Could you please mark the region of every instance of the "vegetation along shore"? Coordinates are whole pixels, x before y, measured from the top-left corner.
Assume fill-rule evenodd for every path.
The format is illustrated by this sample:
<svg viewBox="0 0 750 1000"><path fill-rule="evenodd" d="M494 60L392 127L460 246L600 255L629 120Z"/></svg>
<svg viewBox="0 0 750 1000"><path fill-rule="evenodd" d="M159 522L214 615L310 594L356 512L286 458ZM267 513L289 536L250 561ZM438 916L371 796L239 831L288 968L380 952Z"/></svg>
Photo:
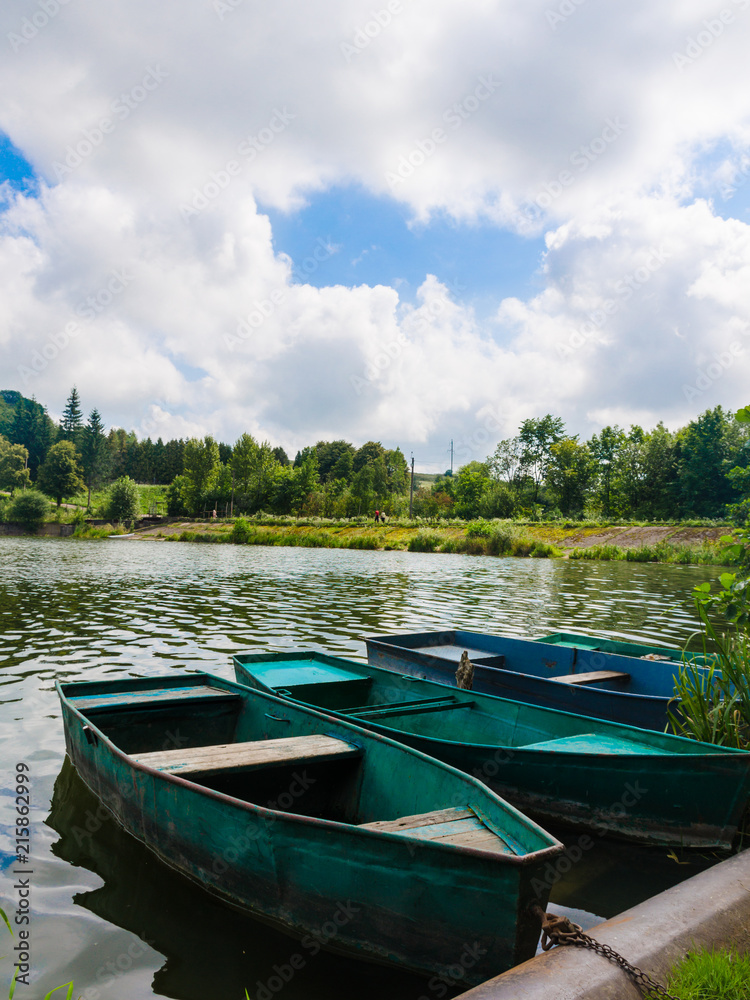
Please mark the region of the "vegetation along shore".
<svg viewBox="0 0 750 1000"><path fill-rule="evenodd" d="M22 529L92 538L127 532L139 539L354 548L583 559L732 564L721 538L743 523L750 508L750 425L715 406L679 430L607 427L584 443L567 431L561 419L549 414L522 421L516 436L487 446L491 453L481 461L479 455L442 474L415 474L401 451L371 440L358 447L343 440L317 442L298 451L292 460L282 448L243 433L232 446L212 439L144 440L120 428L105 429L101 415L93 409L85 421L76 388L71 389L60 423L53 421L42 404L11 391L0 391L0 534ZM55 524L74 524L62 532ZM138 524L145 515L153 524Z"/></svg>

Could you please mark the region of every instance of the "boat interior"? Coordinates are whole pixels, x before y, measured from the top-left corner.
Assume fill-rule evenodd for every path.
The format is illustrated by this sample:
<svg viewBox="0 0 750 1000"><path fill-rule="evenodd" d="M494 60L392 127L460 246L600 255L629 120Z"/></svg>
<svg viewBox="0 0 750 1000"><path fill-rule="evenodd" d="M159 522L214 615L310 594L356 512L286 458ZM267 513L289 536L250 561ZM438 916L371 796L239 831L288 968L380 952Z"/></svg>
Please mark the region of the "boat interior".
<svg viewBox="0 0 750 1000"><path fill-rule="evenodd" d="M465 649L475 667L505 670L573 685L588 686L621 692L671 697L674 687L674 675L679 666L671 661L662 662L628 656L585 645L555 645L543 642L455 630L446 632L432 632L378 637L368 641L368 651L379 665L388 666L389 655L397 657L405 655L413 662L438 665L446 661L457 665Z"/></svg>
<svg viewBox="0 0 750 1000"><path fill-rule="evenodd" d="M433 764L416 755L408 755L409 774L404 771L404 750L377 742L371 747L316 716L235 687L224 688L207 677L205 683L149 685L114 691L102 684L70 685L65 697L92 724L85 727L88 742L99 741L93 726L136 763L169 774L243 802L297 815L340 822L413 838L510 855L546 847L532 830L531 847L523 845L518 835L523 831L514 816L509 824L494 821L470 799L472 788L462 789L466 802L456 805L456 787ZM406 784L392 782L393 773L401 773Z"/></svg>
<svg viewBox="0 0 750 1000"><path fill-rule="evenodd" d="M334 710L352 720L392 731L397 739L400 732L446 742L568 753L628 754L705 753L703 745L654 732L646 732L599 720L541 708L509 699L485 696L412 676L347 662L343 665L319 653L285 656L241 655L234 657L242 681L249 684L258 683L281 695L321 709Z"/></svg>

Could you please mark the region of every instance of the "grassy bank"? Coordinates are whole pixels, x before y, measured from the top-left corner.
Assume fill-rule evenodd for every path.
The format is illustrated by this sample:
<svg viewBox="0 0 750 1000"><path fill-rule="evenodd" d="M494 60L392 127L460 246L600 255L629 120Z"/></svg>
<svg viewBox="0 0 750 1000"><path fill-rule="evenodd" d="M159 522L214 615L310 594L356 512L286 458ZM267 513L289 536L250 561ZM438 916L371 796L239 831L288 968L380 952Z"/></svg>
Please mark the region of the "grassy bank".
<svg viewBox="0 0 750 1000"><path fill-rule="evenodd" d="M585 528L577 523L547 523L521 524L510 521L441 522L436 524L402 520L379 524L365 518L337 521L315 518L306 519L258 517L214 522L187 522L143 529L137 533L139 538L166 541L359 549L541 558L558 558L722 565L722 547L719 539L729 528L715 525L606 525L589 522Z"/></svg>

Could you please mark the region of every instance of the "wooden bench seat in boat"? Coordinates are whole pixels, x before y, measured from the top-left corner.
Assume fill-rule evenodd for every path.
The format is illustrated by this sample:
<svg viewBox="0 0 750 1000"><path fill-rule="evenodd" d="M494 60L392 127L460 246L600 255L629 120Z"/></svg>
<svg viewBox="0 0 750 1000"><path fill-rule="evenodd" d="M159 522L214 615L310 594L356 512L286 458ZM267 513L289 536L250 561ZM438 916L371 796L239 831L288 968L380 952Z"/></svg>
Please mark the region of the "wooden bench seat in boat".
<svg viewBox="0 0 750 1000"><path fill-rule="evenodd" d="M361 749L335 737L314 734L303 736L152 752L132 755L132 759L137 763L146 765L164 773L182 775L251 770L276 766L304 764L349 758L361 756Z"/></svg>
<svg viewBox="0 0 750 1000"><path fill-rule="evenodd" d="M131 708L155 708L173 703L186 704L209 700L240 701L242 697L234 692L205 685L146 689L128 692L108 692L92 695L71 696L70 703L85 715L97 710L111 710Z"/></svg>
<svg viewBox="0 0 750 1000"><path fill-rule="evenodd" d="M403 817L387 821L379 821L360 824L362 828L382 832L402 833L407 836L449 845L505 854L514 854L518 853L511 844L489 828L473 810L467 807L456 807Z"/></svg>
<svg viewBox="0 0 750 1000"><path fill-rule="evenodd" d="M578 684L592 684L604 681L613 680L623 681L630 679L630 674L625 672L603 670L553 677L548 679L560 683L577 685Z"/></svg>

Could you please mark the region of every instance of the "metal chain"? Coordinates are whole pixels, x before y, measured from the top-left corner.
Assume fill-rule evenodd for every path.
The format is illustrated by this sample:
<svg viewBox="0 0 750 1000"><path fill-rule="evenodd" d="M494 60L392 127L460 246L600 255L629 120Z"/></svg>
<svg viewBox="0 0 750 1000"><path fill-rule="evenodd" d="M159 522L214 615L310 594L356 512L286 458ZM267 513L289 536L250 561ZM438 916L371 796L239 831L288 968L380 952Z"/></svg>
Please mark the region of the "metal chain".
<svg viewBox="0 0 750 1000"><path fill-rule="evenodd" d="M648 991L665 1000L680 1000L641 970L631 964L622 956L609 946L601 943L584 933L581 927L568 919L551 913L546 913L536 904L530 909L541 919L542 931L542 949L548 952L554 945L563 946L569 945L588 948L618 965L634 982L641 991Z"/></svg>

